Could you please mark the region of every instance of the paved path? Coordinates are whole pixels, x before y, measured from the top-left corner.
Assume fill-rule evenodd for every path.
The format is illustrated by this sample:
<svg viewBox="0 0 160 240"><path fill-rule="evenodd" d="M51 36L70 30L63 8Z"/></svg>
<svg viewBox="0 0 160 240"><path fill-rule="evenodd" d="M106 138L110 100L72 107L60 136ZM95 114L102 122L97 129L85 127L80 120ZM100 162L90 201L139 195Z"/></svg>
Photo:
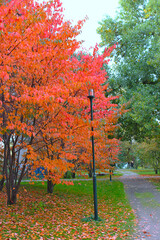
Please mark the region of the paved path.
<svg viewBox="0 0 160 240"><path fill-rule="evenodd" d="M138 228L135 235L134 239L143 240L143 239L150 240L160 240L160 191L158 191L154 185L147 179L137 174L130 171L123 171L122 169L123 176L118 179L124 183L125 190L126 192L131 205L137 217L138 223Z"/></svg>

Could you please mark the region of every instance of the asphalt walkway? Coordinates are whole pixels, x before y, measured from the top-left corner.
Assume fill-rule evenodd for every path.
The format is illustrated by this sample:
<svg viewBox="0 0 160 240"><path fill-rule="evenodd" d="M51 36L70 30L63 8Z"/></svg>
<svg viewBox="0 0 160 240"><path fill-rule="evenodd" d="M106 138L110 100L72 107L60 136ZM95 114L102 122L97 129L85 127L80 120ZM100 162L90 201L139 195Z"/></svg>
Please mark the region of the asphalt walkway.
<svg viewBox="0 0 160 240"><path fill-rule="evenodd" d="M119 180L124 183L125 190L131 205L134 211L137 218L138 224L134 238L135 239L142 240L146 239L147 240L160 240L160 191L157 190L155 185L154 185L150 182L148 178L145 178L139 175L128 170L122 170L120 171L124 174L123 175Z"/></svg>

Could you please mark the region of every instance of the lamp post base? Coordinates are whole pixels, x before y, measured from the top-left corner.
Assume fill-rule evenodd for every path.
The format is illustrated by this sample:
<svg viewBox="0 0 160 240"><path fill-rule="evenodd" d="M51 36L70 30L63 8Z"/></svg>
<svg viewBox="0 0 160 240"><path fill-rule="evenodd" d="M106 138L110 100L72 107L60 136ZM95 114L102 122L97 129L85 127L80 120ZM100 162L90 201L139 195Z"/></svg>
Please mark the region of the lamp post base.
<svg viewBox="0 0 160 240"><path fill-rule="evenodd" d="M97 175L93 174L93 187L94 201L94 219L97 220L98 220L98 215L97 200L97 187L96 176Z"/></svg>

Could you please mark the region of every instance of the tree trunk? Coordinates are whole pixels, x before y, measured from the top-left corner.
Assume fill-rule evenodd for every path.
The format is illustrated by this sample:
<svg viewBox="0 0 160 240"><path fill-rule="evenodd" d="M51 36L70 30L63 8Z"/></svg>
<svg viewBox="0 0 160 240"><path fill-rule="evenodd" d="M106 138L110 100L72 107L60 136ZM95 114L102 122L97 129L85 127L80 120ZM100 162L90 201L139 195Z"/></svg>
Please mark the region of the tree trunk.
<svg viewBox="0 0 160 240"><path fill-rule="evenodd" d="M158 174L158 169L155 169L155 174Z"/></svg>
<svg viewBox="0 0 160 240"><path fill-rule="evenodd" d="M3 165L2 174L2 179L0 181L0 191L2 191L4 186L5 179L4 175L5 177L5 161L3 161Z"/></svg>
<svg viewBox="0 0 160 240"><path fill-rule="evenodd" d="M0 181L0 190L1 192L4 186L5 178L3 177Z"/></svg>
<svg viewBox="0 0 160 240"><path fill-rule="evenodd" d="M88 175L90 179L92 176L92 169L88 169Z"/></svg>
<svg viewBox="0 0 160 240"><path fill-rule="evenodd" d="M56 184L52 184L54 183L50 180L48 180L47 183L47 192L49 193L53 193L53 189L55 185Z"/></svg>
<svg viewBox="0 0 160 240"><path fill-rule="evenodd" d="M90 162L88 169L88 175L90 179L92 176L92 163Z"/></svg>
<svg viewBox="0 0 160 240"><path fill-rule="evenodd" d="M17 191L13 190L12 191L10 195L10 196L7 197L7 205L12 205L16 203L17 199Z"/></svg>
<svg viewBox="0 0 160 240"><path fill-rule="evenodd" d="M72 178L75 178L75 172L70 173L72 174Z"/></svg>

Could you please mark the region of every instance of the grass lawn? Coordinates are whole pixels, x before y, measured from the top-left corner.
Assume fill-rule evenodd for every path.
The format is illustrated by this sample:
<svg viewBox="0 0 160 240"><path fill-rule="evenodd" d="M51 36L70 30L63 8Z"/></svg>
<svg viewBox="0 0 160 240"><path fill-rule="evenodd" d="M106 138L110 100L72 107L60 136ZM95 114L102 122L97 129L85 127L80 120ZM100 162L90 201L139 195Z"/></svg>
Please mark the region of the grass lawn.
<svg viewBox="0 0 160 240"><path fill-rule="evenodd" d="M160 178L151 178L150 181L154 183L152 184L155 184L157 188L158 191L160 191Z"/></svg>
<svg viewBox="0 0 160 240"><path fill-rule="evenodd" d="M152 169L139 169L135 170L130 170L133 171L138 174L143 175L151 175L160 176L160 174L155 174L155 171Z"/></svg>
<svg viewBox="0 0 160 240"><path fill-rule="evenodd" d="M105 170L104 172L98 171L96 171L97 179L100 178L106 178L106 180L110 178L110 174L109 170ZM88 172L84 171L77 171L76 174L76 179L92 179L88 177ZM112 177L114 178L122 176L124 174L119 173L118 171L114 170L113 173Z"/></svg>
<svg viewBox="0 0 160 240"><path fill-rule="evenodd" d="M39 239L43 240L50 239L62 240L83 239L92 239L96 240L111 239L133 239L132 235L135 224L134 215L125 196L123 185L121 182L114 180L111 182L107 180L105 181L97 181L98 209L98 213L101 220L99 221L90 220L90 217L93 213L93 188L92 181L78 181L74 182L74 185L56 185L53 194L46 194L46 183L37 182L32 185L27 182L23 183L21 187L17 204L10 206L6 206L6 197L4 192L0 192L0 239L14 239L18 240L35 239Z"/></svg>

